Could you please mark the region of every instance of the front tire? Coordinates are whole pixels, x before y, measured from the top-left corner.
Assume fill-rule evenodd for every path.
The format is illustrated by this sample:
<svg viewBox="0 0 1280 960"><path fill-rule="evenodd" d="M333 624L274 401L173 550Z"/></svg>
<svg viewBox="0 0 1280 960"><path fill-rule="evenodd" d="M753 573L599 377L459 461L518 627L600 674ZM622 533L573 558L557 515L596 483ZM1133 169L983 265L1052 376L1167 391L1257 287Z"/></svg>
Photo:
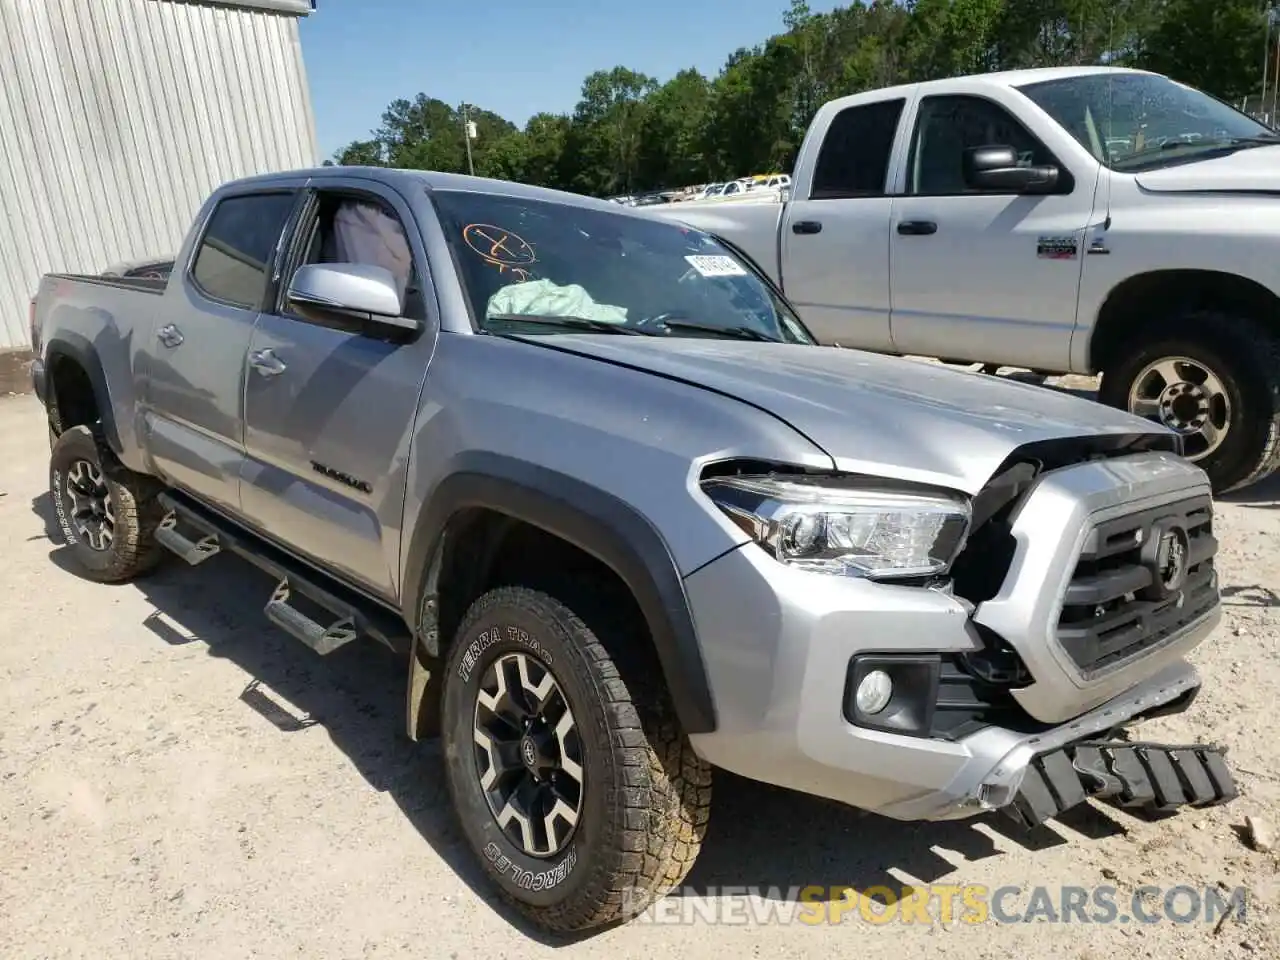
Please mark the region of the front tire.
<svg viewBox="0 0 1280 960"><path fill-rule="evenodd" d="M58 526L81 572L88 579L104 583L116 583L130 580L154 568L162 557L162 549L153 537L164 512L156 499L160 489L155 481L127 470L116 458L97 433L86 426L73 426L63 431L52 443L50 462L50 491Z"/></svg>
<svg viewBox="0 0 1280 960"><path fill-rule="evenodd" d="M1280 467L1280 340L1247 318L1211 311L1196 311L1159 327L1161 334L1139 343L1105 369L1099 397L1103 402L1167 426L1182 435L1187 457L1207 472L1217 495L1260 481Z"/></svg>
<svg viewBox="0 0 1280 960"><path fill-rule="evenodd" d="M547 931L565 933L598 927L636 915L679 883L691 868L706 830L710 801L710 767L693 752L652 672L625 661L642 649L623 624L602 625L600 636L570 606L541 591L505 586L486 593L469 610L449 651L444 674L441 725L448 785L464 836L504 898L533 922Z"/></svg>

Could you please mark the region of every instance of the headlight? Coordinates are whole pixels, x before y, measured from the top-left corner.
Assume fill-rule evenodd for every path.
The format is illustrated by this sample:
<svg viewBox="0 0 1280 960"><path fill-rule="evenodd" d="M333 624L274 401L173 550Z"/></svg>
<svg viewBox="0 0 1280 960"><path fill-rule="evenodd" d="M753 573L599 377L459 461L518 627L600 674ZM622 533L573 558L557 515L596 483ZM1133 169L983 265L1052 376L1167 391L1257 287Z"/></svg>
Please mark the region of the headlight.
<svg viewBox="0 0 1280 960"><path fill-rule="evenodd" d="M709 478L701 483L702 489L737 525L782 563L804 570L873 579L918 577L945 573L964 543L971 516L970 502L957 495L897 491L866 485L855 478L818 478L759 475Z"/></svg>

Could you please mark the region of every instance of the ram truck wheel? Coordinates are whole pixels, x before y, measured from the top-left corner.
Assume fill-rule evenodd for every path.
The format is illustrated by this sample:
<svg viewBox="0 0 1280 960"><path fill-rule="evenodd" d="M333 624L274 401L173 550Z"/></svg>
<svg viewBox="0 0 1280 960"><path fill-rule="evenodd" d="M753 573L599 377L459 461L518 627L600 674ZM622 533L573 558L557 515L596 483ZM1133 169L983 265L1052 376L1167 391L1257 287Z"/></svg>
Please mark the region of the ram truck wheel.
<svg viewBox="0 0 1280 960"><path fill-rule="evenodd" d="M445 668L441 726L448 786L465 837L505 899L540 928L560 934L603 926L638 914L682 880L696 857L709 818L711 768L694 754L652 672L637 669L628 661L639 649L633 628L587 616L586 603L575 602L576 610L547 593L521 587L501 587L481 596L469 609L450 647Z"/></svg>
<svg viewBox="0 0 1280 960"><path fill-rule="evenodd" d="M63 431L52 443L50 463L50 493L59 530L84 577L107 584L126 581L155 568L164 550L154 539L154 532L164 515L156 498L161 489L153 479L136 474L122 466L97 432L86 426L73 426Z"/></svg>
<svg viewBox="0 0 1280 960"><path fill-rule="evenodd" d="M1261 480L1280 466L1280 339L1246 318L1208 310L1184 315L1161 327L1149 340L1139 341L1104 371L1100 394L1102 401L1164 425L1182 435L1185 455L1207 472L1218 495Z"/></svg>

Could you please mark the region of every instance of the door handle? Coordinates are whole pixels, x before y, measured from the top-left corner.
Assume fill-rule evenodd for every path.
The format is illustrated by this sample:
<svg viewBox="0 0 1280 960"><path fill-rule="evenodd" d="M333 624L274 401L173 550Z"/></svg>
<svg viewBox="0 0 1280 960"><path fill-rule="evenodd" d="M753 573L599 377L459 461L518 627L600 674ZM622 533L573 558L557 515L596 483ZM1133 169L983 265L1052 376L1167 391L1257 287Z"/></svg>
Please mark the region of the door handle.
<svg viewBox="0 0 1280 960"><path fill-rule="evenodd" d="M182 344L184 340L183 336L178 328L174 324L170 323L161 327L157 332L157 337L164 346L169 347L176 347Z"/></svg>
<svg viewBox="0 0 1280 960"><path fill-rule="evenodd" d="M922 236L935 234L938 228L936 223L931 221L900 221L897 226L897 232L902 235L909 235Z"/></svg>
<svg viewBox="0 0 1280 960"><path fill-rule="evenodd" d="M283 373L287 368L285 363L277 357L270 348L252 351L249 355L249 363L257 372L264 376L271 377Z"/></svg>
<svg viewBox="0 0 1280 960"><path fill-rule="evenodd" d="M792 223L792 229L793 233L801 235L808 235L820 233L822 229L822 223L818 221L797 221Z"/></svg>

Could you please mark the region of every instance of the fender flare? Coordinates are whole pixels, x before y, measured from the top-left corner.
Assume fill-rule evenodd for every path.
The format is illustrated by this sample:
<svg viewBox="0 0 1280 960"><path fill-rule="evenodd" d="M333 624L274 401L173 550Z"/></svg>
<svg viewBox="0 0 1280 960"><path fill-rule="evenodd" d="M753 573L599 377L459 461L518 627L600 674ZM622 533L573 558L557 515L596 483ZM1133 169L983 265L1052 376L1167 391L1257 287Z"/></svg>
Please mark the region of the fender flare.
<svg viewBox="0 0 1280 960"><path fill-rule="evenodd" d="M45 345L45 395L41 398L47 408L56 407L57 387L55 376L57 359L64 358L74 361L85 371L93 390L104 436L113 452L120 456L123 449L114 418L114 412L105 374L97 351L91 341L79 334L68 331L60 331Z"/></svg>
<svg viewBox="0 0 1280 960"><path fill-rule="evenodd" d="M455 459L452 471L435 489L416 522L407 555L402 596L405 617L413 631L415 647L414 663L437 652L434 621L435 581L441 548L451 520L466 508L482 507L535 526L576 546L611 568L630 589L644 615L676 713L687 734L712 733L716 726L714 704L681 574L662 536L646 518L618 498L580 480L552 470L496 454L474 453Z"/></svg>

